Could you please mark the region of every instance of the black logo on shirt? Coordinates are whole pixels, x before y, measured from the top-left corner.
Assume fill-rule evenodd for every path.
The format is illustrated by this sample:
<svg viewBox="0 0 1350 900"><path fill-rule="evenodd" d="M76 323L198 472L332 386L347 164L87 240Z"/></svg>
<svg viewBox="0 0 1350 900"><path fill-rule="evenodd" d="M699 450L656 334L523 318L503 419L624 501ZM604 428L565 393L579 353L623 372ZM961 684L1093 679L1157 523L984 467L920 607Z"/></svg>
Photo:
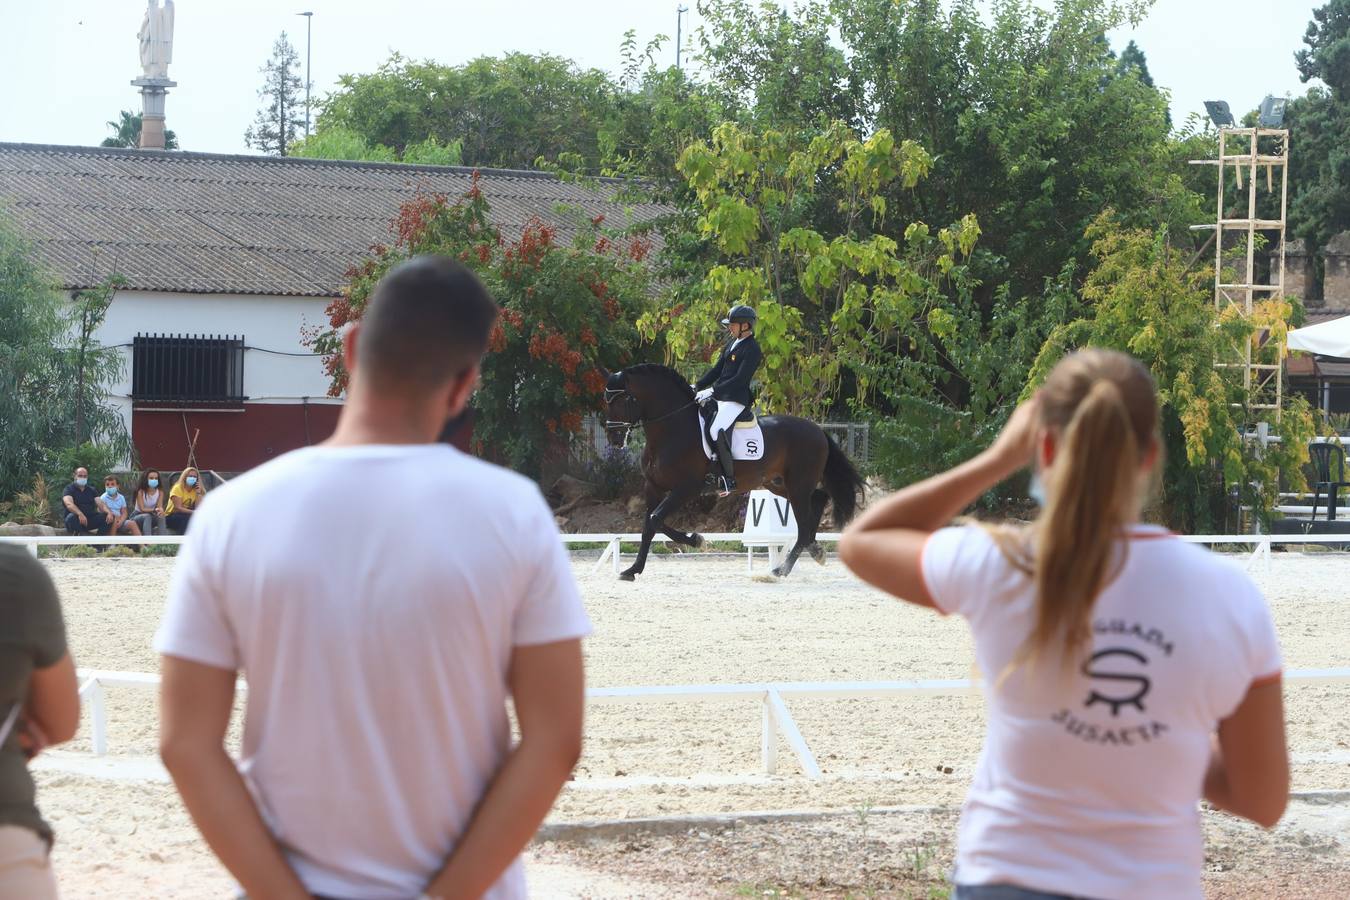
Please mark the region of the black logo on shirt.
<svg viewBox="0 0 1350 900"><path fill-rule="evenodd" d="M1138 649L1132 646L1112 646L1094 652L1081 668L1082 673L1089 681L1088 692L1082 708L1087 711L1098 705L1110 707L1111 724L1089 721L1086 712L1077 714L1064 707L1050 717L1052 721L1062 726L1067 733L1089 743L1122 746L1134 746L1164 737L1169 728L1164 722L1142 721L1128 714L1130 706L1138 713L1146 712L1145 700L1152 688L1154 679L1147 673L1152 655L1172 656L1175 647L1160 630L1120 620L1097 620L1093 629L1096 635L1135 640L1143 646ZM1123 710L1127 713L1125 721L1120 721Z"/></svg>
<svg viewBox="0 0 1350 900"><path fill-rule="evenodd" d="M1149 661L1142 653L1126 648L1117 647L1099 651L1093 654L1083 667L1083 673L1094 682L1084 706L1089 708L1099 702L1110 706L1112 717L1118 717L1122 707L1132 705L1142 713L1145 709L1143 698L1150 692L1151 680L1142 674L1094 668L1099 662L1122 657L1145 667ZM1123 683L1118 686L1097 686L1100 681Z"/></svg>

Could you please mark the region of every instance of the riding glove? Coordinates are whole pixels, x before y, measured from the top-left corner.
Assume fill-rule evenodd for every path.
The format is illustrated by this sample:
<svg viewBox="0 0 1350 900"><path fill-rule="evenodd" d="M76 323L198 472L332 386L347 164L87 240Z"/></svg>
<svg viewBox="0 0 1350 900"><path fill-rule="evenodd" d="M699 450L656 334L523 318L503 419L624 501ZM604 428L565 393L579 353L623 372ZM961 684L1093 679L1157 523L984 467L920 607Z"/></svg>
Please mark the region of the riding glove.
<svg viewBox="0 0 1350 900"><path fill-rule="evenodd" d="M713 396L713 388L706 388L695 393L695 400L701 405L706 404Z"/></svg>

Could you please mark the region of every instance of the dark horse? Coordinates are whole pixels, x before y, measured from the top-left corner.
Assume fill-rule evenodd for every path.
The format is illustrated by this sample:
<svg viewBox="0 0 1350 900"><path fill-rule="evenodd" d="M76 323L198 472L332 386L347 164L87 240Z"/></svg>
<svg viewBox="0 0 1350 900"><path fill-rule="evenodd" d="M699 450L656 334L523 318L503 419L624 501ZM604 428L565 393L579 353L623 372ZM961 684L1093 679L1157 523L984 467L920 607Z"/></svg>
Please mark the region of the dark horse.
<svg viewBox="0 0 1350 900"><path fill-rule="evenodd" d="M658 530L679 543L697 548L703 544L703 536L675 531L664 523L682 504L704 491L711 464L703 450L699 433L702 426L692 388L678 372L665 366L643 363L606 376L607 427L610 445L625 446L631 428L641 425L647 434L642 466L647 513L637 560L619 576L631 582L644 569L652 538ZM786 577L804 550L823 565L826 555L815 539L827 500L832 501L834 523L840 528L852 518L864 482L837 443L812 421L792 416L771 416L760 419L766 449L761 460L735 462L735 476L739 493L763 487L789 500L798 525L797 540L787 557L773 572Z"/></svg>

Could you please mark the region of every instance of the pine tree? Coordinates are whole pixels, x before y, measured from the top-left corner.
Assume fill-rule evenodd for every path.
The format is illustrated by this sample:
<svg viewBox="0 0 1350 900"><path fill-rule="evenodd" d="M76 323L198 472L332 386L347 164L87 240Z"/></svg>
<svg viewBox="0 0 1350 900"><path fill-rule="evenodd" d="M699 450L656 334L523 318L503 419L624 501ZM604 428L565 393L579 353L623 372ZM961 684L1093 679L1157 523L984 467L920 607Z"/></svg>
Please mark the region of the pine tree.
<svg viewBox="0 0 1350 900"><path fill-rule="evenodd" d="M254 124L247 129L244 139L247 145L267 153L285 156L289 146L295 142L300 124L303 120L303 109L300 97L303 84L299 74L299 55L283 31L274 45L272 56L259 70L265 77L257 96L266 103L258 112Z"/></svg>

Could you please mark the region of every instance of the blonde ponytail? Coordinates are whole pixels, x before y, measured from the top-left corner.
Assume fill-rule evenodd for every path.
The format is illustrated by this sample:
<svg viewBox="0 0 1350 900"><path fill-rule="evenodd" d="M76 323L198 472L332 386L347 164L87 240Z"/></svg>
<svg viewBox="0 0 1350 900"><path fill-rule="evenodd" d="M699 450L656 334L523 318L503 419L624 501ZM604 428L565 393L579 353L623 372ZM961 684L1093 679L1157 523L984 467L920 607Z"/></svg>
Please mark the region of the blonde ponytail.
<svg viewBox="0 0 1350 900"><path fill-rule="evenodd" d="M1115 351L1087 350L1068 357L1055 368L1042 388L1040 405L1042 426L1057 432L1056 455L1046 475L1046 505L1015 551L1006 536L999 541L1011 559L1030 574L1035 586L1035 622L1028 637L1012 663L1034 665L1046 657L1057 658L1064 670L1074 666L1091 636L1091 618L1096 599L1121 567L1128 544L1121 539L1137 509L1141 461L1156 439L1157 403L1151 375L1135 359Z"/></svg>

